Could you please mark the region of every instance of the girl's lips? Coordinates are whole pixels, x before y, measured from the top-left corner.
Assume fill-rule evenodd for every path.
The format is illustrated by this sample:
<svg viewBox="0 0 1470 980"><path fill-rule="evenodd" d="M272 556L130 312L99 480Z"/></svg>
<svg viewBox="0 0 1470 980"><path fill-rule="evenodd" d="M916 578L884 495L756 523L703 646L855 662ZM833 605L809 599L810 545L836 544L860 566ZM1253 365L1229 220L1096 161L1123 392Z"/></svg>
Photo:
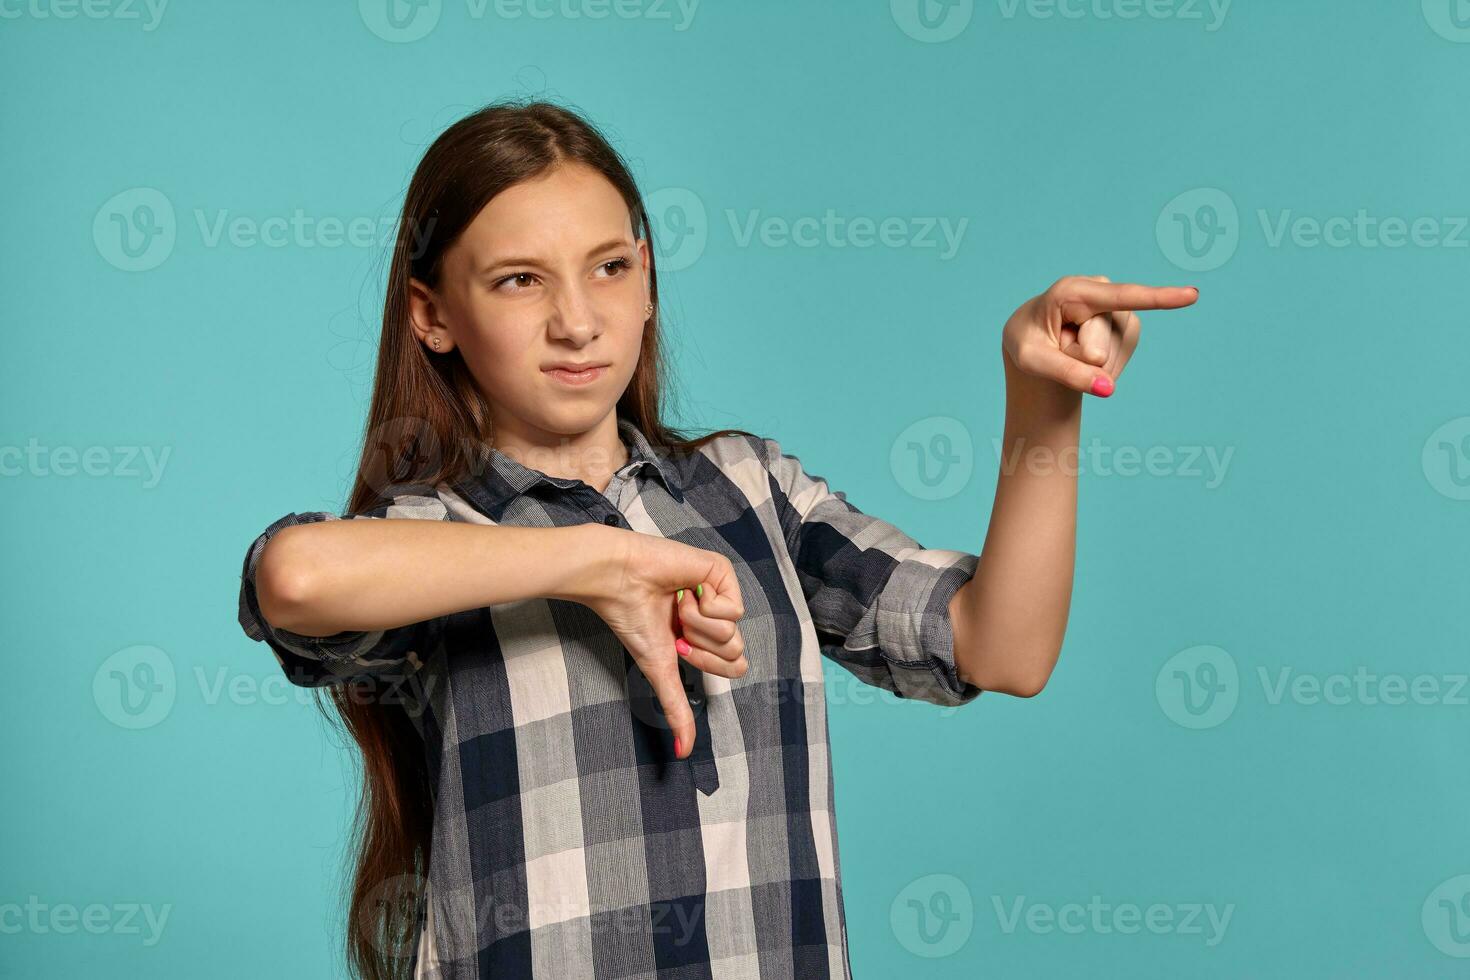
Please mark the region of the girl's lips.
<svg viewBox="0 0 1470 980"><path fill-rule="evenodd" d="M549 376L561 383L571 386L580 386L589 384L599 379L605 371L607 366L603 365L575 373L561 368L556 368L546 371Z"/></svg>

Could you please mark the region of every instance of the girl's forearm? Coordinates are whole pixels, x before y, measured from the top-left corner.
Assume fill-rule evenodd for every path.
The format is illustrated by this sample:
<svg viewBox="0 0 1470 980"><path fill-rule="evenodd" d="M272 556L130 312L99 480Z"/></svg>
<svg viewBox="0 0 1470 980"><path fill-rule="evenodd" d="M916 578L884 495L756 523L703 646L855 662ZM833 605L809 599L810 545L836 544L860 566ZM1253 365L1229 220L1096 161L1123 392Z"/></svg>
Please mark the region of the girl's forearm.
<svg viewBox="0 0 1470 980"><path fill-rule="evenodd" d="M1041 690L1058 660L1071 602L1075 556L1078 455L1082 394L1046 380L1019 372L1006 357L1007 407L1000 468L990 521L975 576L958 591L950 604L954 633L956 665L961 676L983 689L1030 697Z"/></svg>
<svg viewBox="0 0 1470 980"><path fill-rule="evenodd" d="M256 590L262 613L273 626L309 636L324 636L345 630L388 629L464 610L539 596L584 601L604 590L606 577L616 565L620 530L593 524L543 528L395 518L335 520L285 527L267 542L256 569Z"/></svg>

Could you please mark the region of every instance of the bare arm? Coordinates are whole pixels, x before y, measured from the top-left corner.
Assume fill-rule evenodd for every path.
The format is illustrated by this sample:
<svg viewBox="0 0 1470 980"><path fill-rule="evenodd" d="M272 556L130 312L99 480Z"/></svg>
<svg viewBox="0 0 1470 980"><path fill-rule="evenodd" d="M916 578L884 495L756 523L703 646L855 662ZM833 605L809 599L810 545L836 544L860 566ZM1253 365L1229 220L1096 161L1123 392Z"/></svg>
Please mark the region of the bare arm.
<svg viewBox="0 0 1470 980"><path fill-rule="evenodd" d="M694 668L727 677L741 677L749 667L737 623L744 614L737 577L727 557L670 539L595 523L545 528L406 518L320 520L281 528L264 544L253 575L259 611L272 627L307 637L327 637L340 632L390 630L468 610L534 598L562 599L587 605L611 628L650 683L662 707L680 758L687 758L694 745L695 720L683 688L674 630L675 614L687 645L684 656ZM321 656L308 646L291 651L298 656Z"/></svg>
<svg viewBox="0 0 1470 980"><path fill-rule="evenodd" d="M1195 287L1151 287L1135 284L1115 284L1103 276L1071 276L1062 278L1014 312L1001 334L1006 384L1006 417L1001 465L990 524L974 576L950 600L957 674L981 688L1028 697L1042 690L1059 658L1071 601L1075 558L1078 454L1083 392L1107 398L1139 341L1139 310L1165 310L1191 306L1199 296Z"/></svg>
<svg viewBox="0 0 1470 980"><path fill-rule="evenodd" d="M344 630L387 629L464 610L533 597L547 597L586 601L620 563L628 542L619 529L590 524L565 527L539 528L410 519L334 520L284 528L267 543L261 555L256 581L261 612L272 625L308 636L326 636Z"/></svg>
<svg viewBox="0 0 1470 980"><path fill-rule="evenodd" d="M961 676L983 689L1029 697L1040 692L1058 659L1069 612L1074 577L1077 492L1077 460L1082 394L1017 372L1007 359L1007 407L1000 468L990 522L975 576L957 592L949 604L954 626L956 666Z"/></svg>

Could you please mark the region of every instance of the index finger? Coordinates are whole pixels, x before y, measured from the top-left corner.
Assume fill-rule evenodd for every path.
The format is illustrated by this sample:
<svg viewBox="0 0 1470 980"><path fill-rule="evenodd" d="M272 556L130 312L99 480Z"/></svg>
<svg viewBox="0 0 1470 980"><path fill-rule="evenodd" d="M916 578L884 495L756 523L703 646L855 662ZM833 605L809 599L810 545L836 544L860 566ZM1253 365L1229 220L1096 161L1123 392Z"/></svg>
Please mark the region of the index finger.
<svg viewBox="0 0 1470 980"><path fill-rule="evenodd" d="M1076 304L1087 311L1087 317L1108 312L1182 308L1193 304L1198 298L1199 290L1192 286L1170 286L1156 287L1133 283L1112 283L1080 278L1065 284L1059 291L1064 305Z"/></svg>

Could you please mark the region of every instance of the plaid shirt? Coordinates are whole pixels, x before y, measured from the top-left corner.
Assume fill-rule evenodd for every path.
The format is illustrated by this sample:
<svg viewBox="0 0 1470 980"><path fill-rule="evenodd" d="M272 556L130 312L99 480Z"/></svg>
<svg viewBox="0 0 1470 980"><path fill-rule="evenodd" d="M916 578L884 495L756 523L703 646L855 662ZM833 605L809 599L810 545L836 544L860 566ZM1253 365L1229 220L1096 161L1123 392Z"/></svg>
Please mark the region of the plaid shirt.
<svg viewBox="0 0 1470 980"><path fill-rule="evenodd" d="M291 513L271 524L249 547L243 567L238 620L249 637L267 642L293 684L317 687L371 674L391 683L423 736L433 798L432 856L426 882L414 888L404 950L422 978L750 978L798 980L851 977L837 846L822 656L899 697L958 707L981 692L956 676L948 600L975 572L978 555L923 547L894 526L864 514L772 440L724 434L688 455L656 452L636 425L620 417L617 428L631 455L601 494L581 480L550 477L494 450L470 478L406 493L354 518L409 518L527 526L566 526L597 520L727 555L736 570L746 613L740 624L750 669L733 681L680 664L698 724L692 758L674 758L671 734L650 687L616 636L586 605L541 598L496 605L391 629L314 638L271 627L260 614L252 580L264 542L284 525L340 518L328 512Z"/></svg>

